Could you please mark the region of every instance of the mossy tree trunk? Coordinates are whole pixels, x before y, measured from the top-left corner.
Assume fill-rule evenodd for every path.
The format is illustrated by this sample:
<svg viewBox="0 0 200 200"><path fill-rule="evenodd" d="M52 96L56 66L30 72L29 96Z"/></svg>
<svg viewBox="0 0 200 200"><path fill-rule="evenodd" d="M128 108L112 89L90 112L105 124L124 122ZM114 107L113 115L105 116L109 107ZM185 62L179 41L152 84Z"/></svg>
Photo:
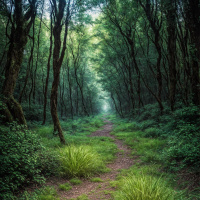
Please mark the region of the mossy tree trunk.
<svg viewBox="0 0 200 200"><path fill-rule="evenodd" d="M26 124L26 122L21 105L14 99L13 95L16 83L21 66L23 59L24 50L28 40L28 35L36 14L36 0L33 0L29 6L28 11L24 12L23 4L22 0L15 0L13 3L14 10L13 17L10 17L11 23L12 21L11 32L9 38L10 45L7 54L7 59L5 67L5 79L2 90L3 95L1 100L2 102L3 108L1 109L1 113L4 117L4 122L11 122L15 120L22 124Z"/></svg>
<svg viewBox="0 0 200 200"><path fill-rule="evenodd" d="M51 105L51 112L52 118L54 125L54 132L56 132L57 131L60 138L60 142L65 145L65 140L60 123L58 115L57 105L58 93L58 89L60 78L60 72L64 57L66 48L66 43L68 32L68 28L70 17L70 6L71 2L70 0L68 1L67 10L67 14L65 20L65 28L63 42L61 48L61 34L63 26L64 14L65 9L66 5L66 1L64 0L59 0L58 4L58 6L56 1L52 1L53 5L52 8L54 13L55 19L54 17L53 35L54 39L53 60L53 80L51 92L51 101L50 99Z"/></svg>

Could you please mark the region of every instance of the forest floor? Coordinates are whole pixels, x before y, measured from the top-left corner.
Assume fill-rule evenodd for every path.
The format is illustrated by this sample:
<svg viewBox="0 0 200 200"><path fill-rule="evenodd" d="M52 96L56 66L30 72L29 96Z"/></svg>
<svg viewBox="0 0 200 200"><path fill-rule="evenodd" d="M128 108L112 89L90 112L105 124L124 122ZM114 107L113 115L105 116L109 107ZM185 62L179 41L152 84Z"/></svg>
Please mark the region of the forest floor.
<svg viewBox="0 0 200 200"><path fill-rule="evenodd" d="M86 179L81 180L84 181L79 185L73 186L73 188L69 191L63 191L57 190L59 191L58 193L61 200L72 199L83 199L96 200L100 199L109 200L113 199L112 194L112 193L115 189L115 188L111 183L116 180L117 176L120 172L123 169L127 169L132 166L135 162L139 162L139 160L136 156L135 158L131 157L131 150L128 146L123 144L123 142L117 139L116 138L116 137L111 135L110 133L112 130L112 123L106 120L105 119L105 124L101 129L96 131L92 133L89 137L102 137L100 136L108 137L112 138L118 148L118 151L116 155L116 159L111 163L107 164L107 167L110 168L110 172L105 173L98 176L98 177L100 181L94 182L90 180ZM47 182L47 186L52 186L58 189L58 185L64 183L66 183L66 181L67 180L55 178L57 179L52 179ZM95 178L97 177L96 175Z"/></svg>

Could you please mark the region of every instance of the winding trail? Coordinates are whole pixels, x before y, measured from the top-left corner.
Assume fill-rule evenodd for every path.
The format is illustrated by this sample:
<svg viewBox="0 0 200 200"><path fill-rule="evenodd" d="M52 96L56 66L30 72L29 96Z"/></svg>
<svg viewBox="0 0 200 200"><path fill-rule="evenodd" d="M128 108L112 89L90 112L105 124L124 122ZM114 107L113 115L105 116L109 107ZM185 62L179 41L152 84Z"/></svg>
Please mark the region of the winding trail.
<svg viewBox="0 0 200 200"><path fill-rule="evenodd" d="M95 132L90 135L89 137L98 137L100 136L111 137L114 141L118 148L118 152L116 155L116 159L111 163L106 166L112 170L108 173L102 174L98 177L104 181L102 182L92 182L89 180L83 180L82 184L77 186L73 186L72 190L71 190L67 192L59 192L59 195L62 200L70 199L75 198L83 194L86 194L90 200L96 200L100 199L107 200L111 200L113 199L111 193L111 191L113 191L116 189L110 185L110 181L114 181L119 173L120 169L127 169L134 164L134 159L130 157L131 151L131 149L130 149L119 140L115 138L115 136L110 135L113 126L111 122L105 120L106 125L104 125L102 129Z"/></svg>

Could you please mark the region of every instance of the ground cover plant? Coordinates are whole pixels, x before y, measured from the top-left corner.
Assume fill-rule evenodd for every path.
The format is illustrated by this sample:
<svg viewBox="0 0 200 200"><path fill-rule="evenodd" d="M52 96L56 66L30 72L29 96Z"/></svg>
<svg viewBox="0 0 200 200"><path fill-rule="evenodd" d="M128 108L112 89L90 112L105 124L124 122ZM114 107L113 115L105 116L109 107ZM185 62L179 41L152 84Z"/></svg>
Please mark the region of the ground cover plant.
<svg viewBox="0 0 200 200"><path fill-rule="evenodd" d="M99 173L105 168L104 164L101 159L100 155L96 152L89 146L84 146L82 145L80 146L71 145L60 149L58 157L59 156L60 157L61 167L60 171L62 176L71 177L87 177L91 176L91 175L99 172Z"/></svg>
<svg viewBox="0 0 200 200"><path fill-rule="evenodd" d="M158 173L161 174L165 172L170 181L168 186L173 194L169 195L172 199L199 199L199 182L198 184L199 176L198 177L199 169L199 151L200 149L197 143L199 136L199 123L194 116L198 109L197 107L193 108L191 107L188 113L189 108L181 108L174 113L169 113L162 116L158 116L154 115L154 112L145 111L142 115L132 122L130 119L127 123L127 119L114 119L115 123L115 127L112 133L120 139L125 141L132 149L132 156L139 155L142 162L139 162L138 169L142 168L146 165L148 169L153 168L151 175L143 173L136 183L132 178L136 176L128 175L124 177L125 182L123 184L127 186L121 187L116 195L116 198L121 199L119 198L129 199L128 195L134 195L127 192L130 190L129 186L136 187L137 183L142 192L142 185L139 185L139 180L141 177L142 184L146 181L143 179L146 175L154 181L159 180ZM179 189L190 188L190 191L185 192L181 197L174 196L173 188L177 187L178 181L180 185ZM187 170L188 177L180 182L180 174L183 169ZM145 120L146 116L145 112L148 112L148 116L153 120ZM130 183L126 185L126 181L130 181ZM153 109L152 104L150 109ZM166 118L168 122L166 125ZM163 188L166 187L164 183ZM159 189L160 192L163 189ZM142 198L134 196L136 198ZM144 196L143 198L149 198ZM189 179L190 176L191 182Z"/></svg>
<svg viewBox="0 0 200 200"><path fill-rule="evenodd" d="M57 137L53 133L52 126L48 125L44 126L39 126L36 124L32 127L34 131L25 130L20 126L16 124L11 124L10 128L2 127L0 132L4 133L4 139L0 141L2 154L1 158L2 162L1 181L3 187L1 187L1 194L3 199L11 199L14 193L20 188L29 183L36 182L40 184L44 183L46 177L52 176L77 177L87 177L97 173L107 172L109 170L105 167L105 163L109 162L115 158L115 154L117 150L116 145L111 141L113 140L103 137L88 137L90 134L104 124L100 115L99 117L79 119L74 121L62 122L66 129L69 127L69 131L64 132L68 145L65 146L61 145ZM82 182L76 178L71 180L72 185L79 184ZM72 128L78 122L79 124L78 128ZM73 129L75 131L72 135L68 133ZM12 160L12 162L6 162L6 158ZM12 171L6 171L9 167ZM12 182L14 177L16 182ZM6 130L9 130L10 135Z"/></svg>
<svg viewBox="0 0 200 200"><path fill-rule="evenodd" d="M189 189L199 187L200 179L200 74L200 0L92 0L0 0L0 145L0 160L2 164L0 197L9 199L20 195L25 185L42 184L48 176L63 176L72 178L76 176L95 176L101 170L94 170L100 168L105 172L110 170L104 167L100 167L100 163L111 165L114 158L120 159L123 154L128 160L129 151L122 141L132 149L132 157L143 165L160 164L161 171L166 171L170 174L179 174L181 180L186 178L189 183ZM98 137L90 134L103 126L103 120L109 112L107 119L116 125L113 133L118 139L110 137L111 123L107 121L102 132L95 132ZM92 169L92 165L89 161L89 155L98 158L99 166ZM91 164L87 167L83 157ZM79 162L85 163L85 172L82 166ZM49 198L58 198L51 195ZM117 153L116 144L119 149Z"/></svg>

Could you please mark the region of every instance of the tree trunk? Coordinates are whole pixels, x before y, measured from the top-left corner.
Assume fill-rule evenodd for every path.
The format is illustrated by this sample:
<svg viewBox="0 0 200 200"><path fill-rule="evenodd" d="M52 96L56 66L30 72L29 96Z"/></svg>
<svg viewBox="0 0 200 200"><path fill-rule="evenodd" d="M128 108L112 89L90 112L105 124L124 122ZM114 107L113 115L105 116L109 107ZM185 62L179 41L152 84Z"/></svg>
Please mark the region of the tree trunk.
<svg viewBox="0 0 200 200"><path fill-rule="evenodd" d="M167 5L167 24L168 40L168 44L167 48L168 52L169 70L169 77L170 81L169 92L171 109L173 112L174 108L175 101L176 87L176 47L176 6L174 0L170 0L170 1Z"/></svg>
<svg viewBox="0 0 200 200"><path fill-rule="evenodd" d="M55 19L53 30L54 41L53 58L53 77L54 79L52 84L51 97L51 113L54 125L54 131L58 131L58 134L60 138L60 142L65 145L65 140L60 123L58 115L57 106L58 92L58 88L60 75L60 71L63 61L65 53L66 47L66 43L68 32L68 27L70 16L69 6L71 1L69 0L68 2L67 11L67 15L65 21L65 28L63 42L62 49L61 46L61 35L63 24L64 11L66 6L66 1L64 0L59 0L58 5L58 7L56 1L53 1L53 5L52 9L54 9Z"/></svg>
<svg viewBox="0 0 200 200"><path fill-rule="evenodd" d="M35 6L36 2L37 1L33 0L26 14L23 15L23 11L22 0L15 0L14 3L15 9L14 11L15 21L12 22L11 33L9 39L10 39L10 43L7 55L6 69L5 74L5 80L4 82L2 91L3 97L2 101L3 101L4 108L2 110L1 108L1 112L5 117L4 121L9 122L16 120L21 124L25 124L26 126L26 122L21 105L14 99L13 95L16 83L21 66L23 58L24 49L26 45L27 44L29 31L34 21L35 15Z"/></svg>
<svg viewBox="0 0 200 200"><path fill-rule="evenodd" d="M49 54L47 66L47 74L45 87L44 96L44 101L43 116L43 121L42 125L44 125L46 121L46 114L47 98L48 86L49 80L50 68L50 64L52 52L52 42L53 44L52 37L52 28L53 30L52 25L52 11L50 16L51 20L51 28L50 43Z"/></svg>
<svg viewBox="0 0 200 200"><path fill-rule="evenodd" d="M193 103L196 105L200 105L200 88L199 84L200 84L199 72L200 52L200 0L188 0L188 1L184 3L184 8L186 15L186 24L188 29L189 29L191 40L191 44L192 50L190 54L191 54L192 60L192 78L191 76L192 83Z"/></svg>

